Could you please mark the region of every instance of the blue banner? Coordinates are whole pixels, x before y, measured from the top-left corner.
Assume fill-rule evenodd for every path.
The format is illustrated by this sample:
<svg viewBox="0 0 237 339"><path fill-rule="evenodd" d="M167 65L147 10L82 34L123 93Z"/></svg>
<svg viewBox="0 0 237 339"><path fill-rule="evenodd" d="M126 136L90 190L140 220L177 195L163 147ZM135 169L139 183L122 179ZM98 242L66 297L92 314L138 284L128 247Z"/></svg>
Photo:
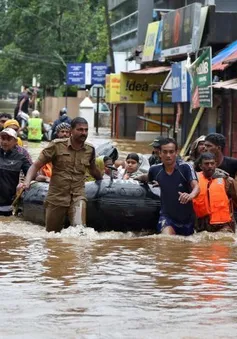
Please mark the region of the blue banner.
<svg viewBox="0 0 237 339"><path fill-rule="evenodd" d="M103 85L105 84L105 80L107 72L107 65L104 63L93 63L95 64L91 64L91 83L92 85L99 84Z"/></svg>
<svg viewBox="0 0 237 339"><path fill-rule="evenodd" d="M172 65L172 102L189 102L190 100L190 77L186 70L186 61L181 61L183 62L176 63Z"/></svg>
<svg viewBox="0 0 237 339"><path fill-rule="evenodd" d="M79 85L83 86L88 85L95 85L97 84L104 85L107 72L107 67L106 63L69 63L71 64L67 64L67 85Z"/></svg>
<svg viewBox="0 0 237 339"><path fill-rule="evenodd" d="M69 63L71 64L67 64L67 85L85 85L85 63Z"/></svg>

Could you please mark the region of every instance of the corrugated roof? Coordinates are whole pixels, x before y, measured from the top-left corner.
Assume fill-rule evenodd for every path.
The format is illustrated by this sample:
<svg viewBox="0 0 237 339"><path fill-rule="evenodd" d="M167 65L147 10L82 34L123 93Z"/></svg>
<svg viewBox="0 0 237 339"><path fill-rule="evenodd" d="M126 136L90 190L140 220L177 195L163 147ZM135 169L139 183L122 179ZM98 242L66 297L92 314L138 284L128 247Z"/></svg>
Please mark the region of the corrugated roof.
<svg viewBox="0 0 237 339"><path fill-rule="evenodd" d="M227 89L232 89L237 90L237 78L233 78L235 79L230 79L232 80L218 82L212 85L213 88L222 89L220 88Z"/></svg>
<svg viewBox="0 0 237 339"><path fill-rule="evenodd" d="M222 71L226 69L226 68L230 66L231 60L233 61L233 60L237 58L237 41L235 41L229 45L215 56L212 60L212 71Z"/></svg>
<svg viewBox="0 0 237 339"><path fill-rule="evenodd" d="M128 73L145 74L158 74L166 72L169 72L171 68L168 66L160 66L158 67L154 67L142 69L129 72L122 72L124 73Z"/></svg>

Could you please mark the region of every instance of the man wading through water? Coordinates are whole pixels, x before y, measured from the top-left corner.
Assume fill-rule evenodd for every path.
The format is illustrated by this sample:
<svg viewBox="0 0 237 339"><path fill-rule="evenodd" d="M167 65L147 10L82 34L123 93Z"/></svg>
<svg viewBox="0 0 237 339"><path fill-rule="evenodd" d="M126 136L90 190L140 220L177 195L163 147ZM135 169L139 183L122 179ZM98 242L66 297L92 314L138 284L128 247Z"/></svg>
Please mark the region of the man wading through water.
<svg viewBox="0 0 237 339"><path fill-rule="evenodd" d="M192 205L192 201L199 193L199 187L196 175L194 171L190 165L186 163L177 163L177 144L175 140L170 138L166 138L161 141L160 148L160 156L162 163L160 164L151 166L148 173L137 177L136 180L155 183L161 188L161 210L157 228L159 233L173 235L177 234L187 236L193 234L195 218Z"/></svg>
<svg viewBox="0 0 237 339"><path fill-rule="evenodd" d="M28 171L24 185L25 188L30 188L30 183L35 177L40 168L51 161L53 166L52 172L52 176L50 181L48 194L45 202L46 212L46 229L49 233L51 231L60 232L64 225L65 218L68 214L71 225L86 224L86 213L85 182L85 173L87 169L92 176L97 180L102 180L102 176L95 164L95 148L85 142L88 135L88 123L84 118L78 117L71 121L71 137L68 139L57 139L51 142L40 154L38 160L35 161Z"/></svg>

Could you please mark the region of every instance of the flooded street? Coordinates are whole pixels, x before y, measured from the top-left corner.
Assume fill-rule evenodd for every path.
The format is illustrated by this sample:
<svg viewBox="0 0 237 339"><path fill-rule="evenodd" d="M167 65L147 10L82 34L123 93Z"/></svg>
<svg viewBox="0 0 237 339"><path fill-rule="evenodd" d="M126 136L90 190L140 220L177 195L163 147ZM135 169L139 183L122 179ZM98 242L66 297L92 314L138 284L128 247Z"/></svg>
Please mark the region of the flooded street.
<svg viewBox="0 0 237 339"><path fill-rule="evenodd" d="M160 338L236 338L237 328L237 244L235 235L211 234L197 234L188 238L153 235L148 236L110 232L98 233L92 229L79 226L63 230L60 234L47 233L42 227L12 217L0 219L0 273L1 281L0 338L56 338L80 338L84 339L111 338L151 339ZM141 145L131 141L116 141L122 156L131 151L150 152L150 148L147 144ZM35 159L42 145L28 145ZM96 137L88 140L94 143L102 143L102 139Z"/></svg>

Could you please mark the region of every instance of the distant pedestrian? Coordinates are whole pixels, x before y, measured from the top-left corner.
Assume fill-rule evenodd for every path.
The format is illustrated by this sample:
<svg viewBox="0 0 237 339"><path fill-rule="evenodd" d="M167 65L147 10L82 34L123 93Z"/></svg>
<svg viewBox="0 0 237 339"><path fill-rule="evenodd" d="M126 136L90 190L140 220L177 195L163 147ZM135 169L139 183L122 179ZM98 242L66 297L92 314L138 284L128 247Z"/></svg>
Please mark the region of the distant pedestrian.
<svg viewBox="0 0 237 339"><path fill-rule="evenodd" d="M17 117L20 112L24 112L25 114L29 114L29 105L34 103L36 96L36 92L29 88L30 87L25 85L23 89L23 91L18 97L18 101L16 107L14 111L14 119L17 119Z"/></svg>
<svg viewBox="0 0 237 339"><path fill-rule="evenodd" d="M66 123L70 125L71 123L71 119L67 114L67 109L65 107L61 109L59 113L59 118L54 121L52 128L52 136L54 140L56 137L57 132L56 131L57 126L62 123Z"/></svg>

